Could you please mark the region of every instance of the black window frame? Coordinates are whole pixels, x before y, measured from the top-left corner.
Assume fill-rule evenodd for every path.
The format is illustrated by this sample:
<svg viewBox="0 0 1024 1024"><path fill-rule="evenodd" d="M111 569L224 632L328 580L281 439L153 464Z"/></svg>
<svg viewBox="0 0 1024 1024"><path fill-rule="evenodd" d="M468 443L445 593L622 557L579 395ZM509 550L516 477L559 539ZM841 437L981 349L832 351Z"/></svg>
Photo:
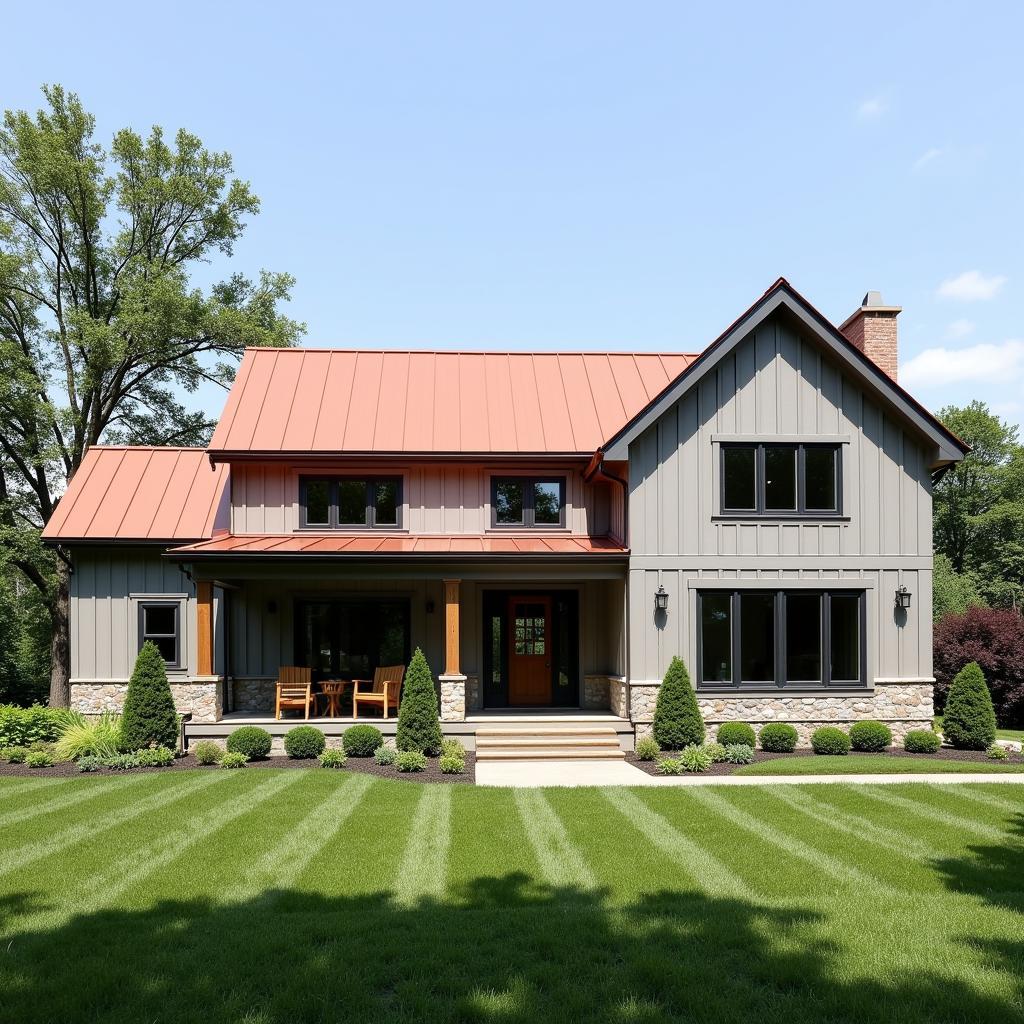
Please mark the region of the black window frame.
<svg viewBox="0 0 1024 1024"><path fill-rule="evenodd" d="M789 692L867 689L866 590L854 588L786 588L707 588L696 592L696 671L698 690L784 690ZM786 620L787 596L791 595L820 596L821 680L786 680L787 654ZM766 593L774 596L774 680L743 681L740 677L742 663L740 647L741 633L741 596ZM724 593L730 595L730 637L731 681L713 680L705 681L703 677L703 598L709 595L720 596ZM858 656L859 678L855 680L831 679L831 599L836 596L856 597L858 601Z"/></svg>
<svg viewBox="0 0 1024 1024"><path fill-rule="evenodd" d="M491 505L490 523L491 529L504 530L528 530L561 529L566 528L566 476L548 476L492 475L490 491ZM521 485L523 516L522 521L515 523L498 523L497 518L497 488L504 483L517 483ZM559 524L547 523L535 523L534 489L537 484L557 484L559 488Z"/></svg>
<svg viewBox="0 0 1024 1024"><path fill-rule="evenodd" d="M301 476L299 482L299 519L300 529L316 531L329 530L399 530L403 528L403 477L377 474L371 475L358 474L332 475L315 474ZM345 481L356 481L365 482L366 493L365 504L365 521L361 523L341 523L339 513L339 484ZM307 511L307 488L314 483L326 483L329 489L328 498L328 523L309 523ZM377 524L376 519L377 511L375 488L380 483L394 483L396 487L396 523Z"/></svg>
<svg viewBox="0 0 1024 1024"><path fill-rule="evenodd" d="M182 649L181 612L181 601L174 599L163 599L155 598L138 601L138 649L140 650L146 641L152 638L165 639L172 636L175 644L175 656L173 660L164 659L166 669L183 669ZM174 613L174 633L147 633L145 628L147 608L171 608Z"/></svg>
<svg viewBox="0 0 1024 1024"><path fill-rule="evenodd" d="M719 457L719 507L721 516L739 519L843 519L843 444L833 442L762 442L721 442ZM792 450L796 452L796 509L770 509L766 507L766 486L765 451L768 447ZM806 454L809 449L828 450L834 452L835 486L836 506L834 510L810 508L806 506ZM725 459L728 450L754 450L755 509L730 508L726 503Z"/></svg>

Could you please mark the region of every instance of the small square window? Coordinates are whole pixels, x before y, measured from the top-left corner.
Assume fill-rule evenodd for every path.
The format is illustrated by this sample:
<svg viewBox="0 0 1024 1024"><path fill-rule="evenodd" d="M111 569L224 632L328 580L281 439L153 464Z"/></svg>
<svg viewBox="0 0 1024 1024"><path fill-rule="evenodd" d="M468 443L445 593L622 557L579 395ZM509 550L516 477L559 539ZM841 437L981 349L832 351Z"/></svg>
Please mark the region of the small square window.
<svg viewBox="0 0 1024 1024"><path fill-rule="evenodd" d="M139 615L140 647L147 642L152 642L160 652L168 667L180 667L180 606L178 602L166 601L162 602L144 602L139 604Z"/></svg>
<svg viewBox="0 0 1024 1024"><path fill-rule="evenodd" d="M565 525L565 478L494 477L492 481L492 512L491 525L495 527L516 526L528 528L557 528Z"/></svg>

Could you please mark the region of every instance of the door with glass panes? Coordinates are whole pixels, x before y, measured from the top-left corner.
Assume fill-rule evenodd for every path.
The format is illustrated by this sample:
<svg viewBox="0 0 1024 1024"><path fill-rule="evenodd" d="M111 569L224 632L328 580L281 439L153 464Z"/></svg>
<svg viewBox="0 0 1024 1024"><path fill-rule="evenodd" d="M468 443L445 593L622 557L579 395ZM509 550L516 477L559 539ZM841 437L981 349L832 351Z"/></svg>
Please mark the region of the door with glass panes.
<svg viewBox="0 0 1024 1024"><path fill-rule="evenodd" d="M510 596L508 604L509 642L508 660L510 705L547 705L551 703L551 660L552 656L551 633L551 598L547 596Z"/></svg>

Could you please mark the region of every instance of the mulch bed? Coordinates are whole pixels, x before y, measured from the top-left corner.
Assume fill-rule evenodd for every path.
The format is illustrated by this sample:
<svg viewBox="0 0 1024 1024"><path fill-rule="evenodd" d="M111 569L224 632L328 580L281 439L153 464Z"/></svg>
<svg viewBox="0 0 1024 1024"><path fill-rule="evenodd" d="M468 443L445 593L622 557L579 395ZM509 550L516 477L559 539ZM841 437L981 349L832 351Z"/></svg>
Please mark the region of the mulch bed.
<svg viewBox="0 0 1024 1024"><path fill-rule="evenodd" d="M879 755L899 759L907 758L926 761L939 760L969 762L984 762L996 766L1008 763L1007 761L993 761L987 757L984 751L971 751L942 748L935 754L915 754L896 749L890 749ZM812 748L798 748L792 754L767 752L755 750L755 763L786 758L814 756ZM656 761L640 761L634 752L627 752L626 757L627 762L650 775L660 776ZM714 763L701 776L716 776L731 775L744 766L727 763ZM1011 755L1010 762L1016 761L1015 757Z"/></svg>
<svg viewBox="0 0 1024 1024"><path fill-rule="evenodd" d="M345 767L336 771L361 773L394 780L427 783L475 783L475 754L467 751L465 772L458 775L442 774L439 765L439 758L428 756L426 768L420 772L401 773L393 766L378 765L373 758L348 758ZM30 768L23 764L0 763L0 777L8 776L49 778L60 777L89 777L177 771L190 769L221 770L219 766L201 766L191 754L176 759L173 765L163 768L150 767L129 769L125 771L103 768L93 772L81 773L75 763L66 762L45 768ZM264 768L321 770L316 759L296 759L280 756L273 756L262 760L249 762L243 770Z"/></svg>

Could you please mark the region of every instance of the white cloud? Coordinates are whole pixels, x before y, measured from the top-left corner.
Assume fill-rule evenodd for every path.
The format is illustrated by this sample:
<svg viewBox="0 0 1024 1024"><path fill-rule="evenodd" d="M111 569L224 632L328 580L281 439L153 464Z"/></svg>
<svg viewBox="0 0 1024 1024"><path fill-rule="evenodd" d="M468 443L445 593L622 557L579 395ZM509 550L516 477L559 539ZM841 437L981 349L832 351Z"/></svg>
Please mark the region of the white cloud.
<svg viewBox="0 0 1024 1024"><path fill-rule="evenodd" d="M946 336L953 339L963 338L973 333L975 329L975 324L967 318L960 318L950 323L946 329Z"/></svg>
<svg viewBox="0 0 1024 1024"><path fill-rule="evenodd" d="M925 151L912 165L912 170L917 171L921 170L930 163L943 155L944 149L934 147Z"/></svg>
<svg viewBox="0 0 1024 1024"><path fill-rule="evenodd" d="M980 271L971 270L942 282L937 290L938 297L964 301L983 301L992 299L1007 280L1003 275L984 276Z"/></svg>
<svg viewBox="0 0 1024 1024"><path fill-rule="evenodd" d="M1024 373L1024 340L1011 339L998 344L984 343L957 349L938 347L924 350L899 367L899 384L912 389L916 387L934 387L967 382L1005 383L1020 379Z"/></svg>
<svg viewBox="0 0 1024 1024"><path fill-rule="evenodd" d="M857 109L857 114L860 119L865 120L872 120L881 116L887 110L887 103L881 95L872 97L866 99L860 103Z"/></svg>

